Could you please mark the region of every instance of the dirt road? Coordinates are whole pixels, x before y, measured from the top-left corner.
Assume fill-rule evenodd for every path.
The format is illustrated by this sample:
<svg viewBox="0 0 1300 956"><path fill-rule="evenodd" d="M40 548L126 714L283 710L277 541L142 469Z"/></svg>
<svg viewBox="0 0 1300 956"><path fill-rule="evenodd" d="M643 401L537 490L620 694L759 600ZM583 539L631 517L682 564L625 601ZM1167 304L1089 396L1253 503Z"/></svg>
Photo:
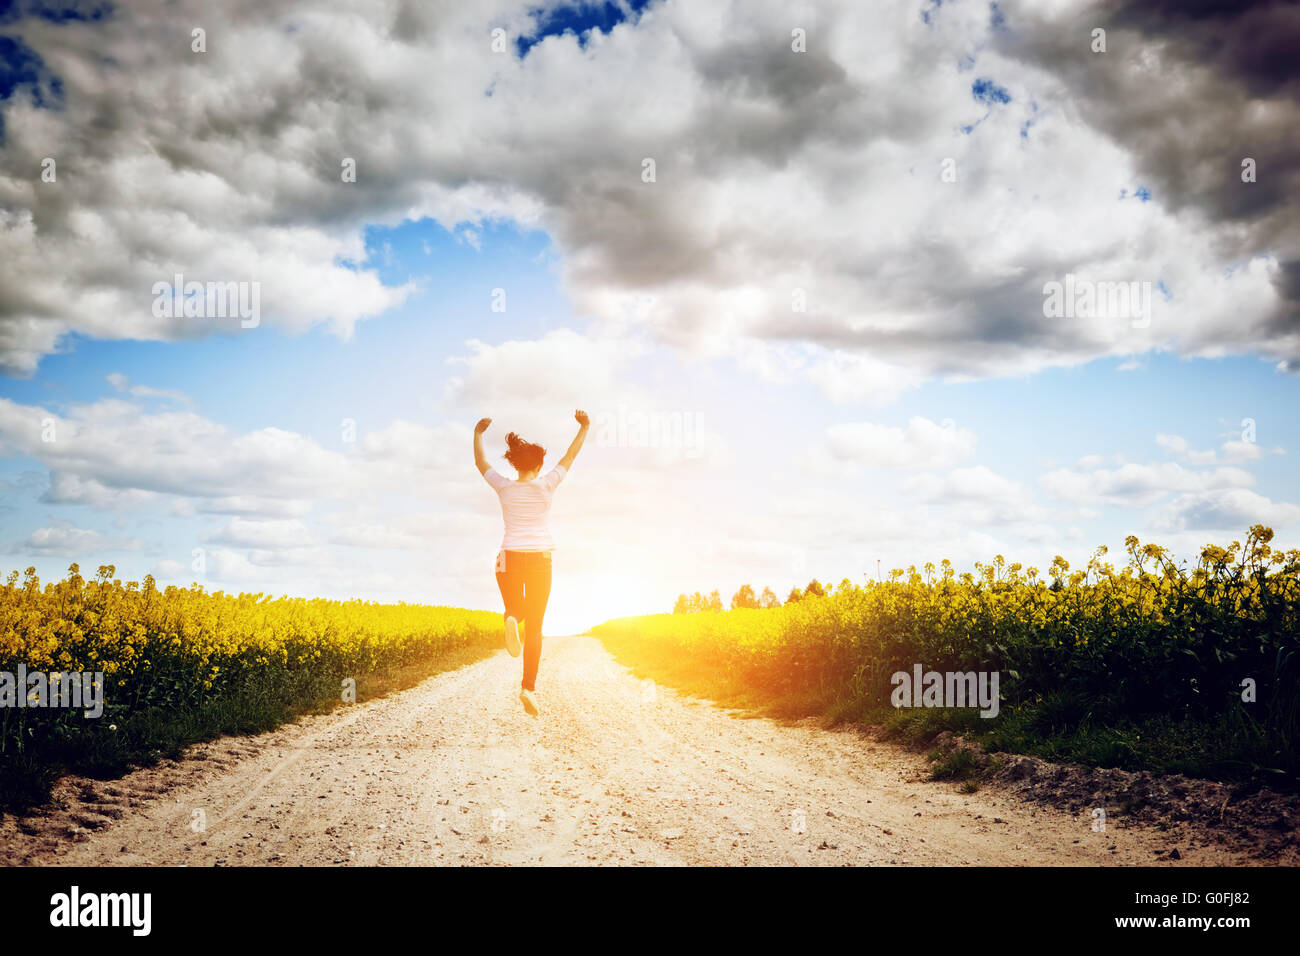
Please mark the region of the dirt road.
<svg viewBox="0 0 1300 956"><path fill-rule="evenodd" d="M528 718L517 701L519 662L503 653L411 688L250 738L232 738L194 748L187 759L144 769L115 782L64 781L57 792L66 806L46 816L0 823L0 845L5 863L221 865L698 864L896 865L1153 864L1158 851L1181 848L1177 865L1232 864L1246 859L1231 848L1189 844L1188 833L1112 826L1093 833L1091 818L1026 803L986 788L968 796L949 783L929 782L922 756L857 734L741 717L635 679L588 636L548 638L539 686L542 717Z"/></svg>

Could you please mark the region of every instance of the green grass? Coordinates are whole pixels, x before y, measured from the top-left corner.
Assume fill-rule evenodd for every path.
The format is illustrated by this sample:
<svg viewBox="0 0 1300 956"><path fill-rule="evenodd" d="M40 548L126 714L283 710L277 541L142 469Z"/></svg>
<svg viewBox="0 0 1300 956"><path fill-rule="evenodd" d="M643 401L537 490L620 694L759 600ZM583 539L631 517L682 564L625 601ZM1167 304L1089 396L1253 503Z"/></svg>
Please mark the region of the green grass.
<svg viewBox="0 0 1300 956"><path fill-rule="evenodd" d="M1215 719L1147 717L1134 721L1093 706L1079 695L1064 691L1045 695L1041 702L1003 710L996 719L984 719L973 709L919 708L895 709L845 688L819 687L775 690L749 684L733 670L700 667L698 662L677 654L661 655L651 642L640 640L631 632L597 631L597 635L620 662L630 667L638 678L648 678L719 705L779 719L817 718L831 726L849 724L879 728L883 736L917 749L927 747L942 731L957 734L991 752L1001 751L1090 766L1169 773L1290 790L1300 789L1295 774L1282 768L1294 765L1294 755L1233 708ZM936 779L952 779L979 786L969 777L943 763L936 768Z"/></svg>

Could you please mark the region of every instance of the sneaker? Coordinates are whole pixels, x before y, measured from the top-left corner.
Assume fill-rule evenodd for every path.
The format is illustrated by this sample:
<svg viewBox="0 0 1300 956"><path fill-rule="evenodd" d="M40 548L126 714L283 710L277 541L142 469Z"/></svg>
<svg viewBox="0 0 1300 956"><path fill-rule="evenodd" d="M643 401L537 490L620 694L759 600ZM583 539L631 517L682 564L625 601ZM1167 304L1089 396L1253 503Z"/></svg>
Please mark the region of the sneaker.
<svg viewBox="0 0 1300 956"><path fill-rule="evenodd" d="M518 633L518 625L515 618L508 616L505 620L505 642L508 653L513 657L518 657L521 652L521 644Z"/></svg>
<svg viewBox="0 0 1300 956"><path fill-rule="evenodd" d="M523 689L520 694L520 699L526 712L532 716L536 716L540 713L534 691Z"/></svg>

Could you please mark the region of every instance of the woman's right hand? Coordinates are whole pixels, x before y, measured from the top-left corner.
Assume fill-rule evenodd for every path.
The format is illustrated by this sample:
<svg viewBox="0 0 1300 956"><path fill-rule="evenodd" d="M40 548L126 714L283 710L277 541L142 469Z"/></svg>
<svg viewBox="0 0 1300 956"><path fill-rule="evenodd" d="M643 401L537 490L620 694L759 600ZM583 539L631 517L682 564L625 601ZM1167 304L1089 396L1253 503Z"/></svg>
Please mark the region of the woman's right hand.
<svg viewBox="0 0 1300 956"><path fill-rule="evenodd" d="M475 427L475 433L480 435L487 430L493 419L484 417L478 421Z"/></svg>
<svg viewBox="0 0 1300 956"><path fill-rule="evenodd" d="M577 410L575 413L575 420L583 427L588 427L590 423L589 415L584 410Z"/></svg>

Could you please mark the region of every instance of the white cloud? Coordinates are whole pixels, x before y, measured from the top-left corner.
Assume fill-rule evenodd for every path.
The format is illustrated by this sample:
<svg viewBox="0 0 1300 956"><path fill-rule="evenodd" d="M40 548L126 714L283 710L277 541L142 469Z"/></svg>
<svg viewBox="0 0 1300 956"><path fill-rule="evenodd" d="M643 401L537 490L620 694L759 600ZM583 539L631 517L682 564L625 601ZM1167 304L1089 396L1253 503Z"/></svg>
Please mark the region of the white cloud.
<svg viewBox="0 0 1300 956"><path fill-rule="evenodd" d="M1256 442L1237 439L1231 439L1222 443L1218 450L1195 450L1186 439L1179 435L1157 434L1156 443L1174 457L1193 465L1207 465L1221 462L1231 464L1254 461L1262 458L1264 454L1285 454L1284 450L1278 446L1265 452Z"/></svg>
<svg viewBox="0 0 1300 956"><path fill-rule="evenodd" d="M636 351L634 343L608 338L592 338L568 329L558 329L532 340L508 340L494 346L474 339L466 343L470 354L447 359L457 376L448 386L447 399L464 408L506 408L510 414L523 414L542 406L537 415L571 414L581 403L608 402L628 390L621 373Z"/></svg>
<svg viewBox="0 0 1300 956"><path fill-rule="evenodd" d="M1189 448L1189 444L1185 438L1176 435L1162 434L1157 434L1156 439L1156 443L1171 454L1178 456L1185 454Z"/></svg>
<svg viewBox="0 0 1300 956"><path fill-rule="evenodd" d="M304 546L311 543L311 534L303 523L297 520L249 520L236 517L231 522L209 535L207 539L210 543L241 547L280 550Z"/></svg>
<svg viewBox="0 0 1300 956"><path fill-rule="evenodd" d="M83 504L100 511L115 511L154 507L164 496L152 491L134 488L109 488L93 477L83 477L72 473L55 471L49 475L49 486L41 497L42 501L53 504Z"/></svg>
<svg viewBox="0 0 1300 956"><path fill-rule="evenodd" d="M962 501L1009 501L1021 498L1025 492L1019 483L998 475L984 465L955 469L945 476L921 475L909 480L905 487L925 499L933 501L955 500Z"/></svg>
<svg viewBox="0 0 1300 956"><path fill-rule="evenodd" d="M977 437L973 431L956 427L952 422L941 424L919 416L913 416L904 428L861 422L832 425L826 431L826 444L831 455L838 461L871 467L898 468L945 468L974 455Z"/></svg>
<svg viewBox="0 0 1300 956"><path fill-rule="evenodd" d="M235 487L247 494L287 499L339 490L334 476L346 471L343 455L325 450L309 439L275 427L234 435L228 428L188 411L143 412L137 405L114 399L72 406L63 416L37 406L25 406L0 397L0 448L39 460L54 472L68 476L54 480L55 492L91 499L129 490L224 500ZM53 421L53 441L42 441L46 421Z"/></svg>
<svg viewBox="0 0 1300 956"><path fill-rule="evenodd" d="M297 499L282 499L245 495L232 495L202 499L200 507L190 509L190 513L197 511L204 513L286 518L303 517L311 511L312 504L309 500Z"/></svg>
<svg viewBox="0 0 1300 956"><path fill-rule="evenodd" d="M491 541L498 530L494 522L486 519L481 515L449 512L441 515L419 514L385 514L382 520L368 520L356 515L331 515L325 522L333 527L328 536L329 544L349 547L391 550L419 550L434 547L442 539L459 537L471 540Z"/></svg>
<svg viewBox="0 0 1300 956"><path fill-rule="evenodd" d="M127 377L123 373L115 372L109 374L106 379L115 390L139 398L159 398L180 403L184 405L190 405L191 401L186 395L178 391L152 388L148 386L138 385L132 385Z"/></svg>
<svg viewBox="0 0 1300 956"><path fill-rule="evenodd" d="M1150 519L1151 528L1161 531L1214 531L1240 535L1250 526L1259 523L1280 530L1300 520L1300 506L1284 502L1275 502L1266 497L1244 488L1223 488L1212 490L1182 494L1155 512Z"/></svg>
<svg viewBox="0 0 1300 956"><path fill-rule="evenodd" d="M919 501L956 506L966 522L975 525L1019 523L1027 519L1045 516L1044 512L1033 504L1024 488L1020 483L997 474L983 464L970 467L956 468L944 475L922 474L911 477L904 482L903 489L906 494Z"/></svg>
<svg viewBox="0 0 1300 956"><path fill-rule="evenodd" d="M1128 463L1111 470L1101 469L1086 471L1059 469L1042 475L1041 484L1050 496L1077 504L1105 504L1123 507L1137 507L1151 504L1170 493L1246 487L1254 483L1253 476L1241 469L1227 466L1208 471L1194 471L1172 462L1150 465Z"/></svg>
<svg viewBox="0 0 1300 956"><path fill-rule="evenodd" d="M67 526L41 528L31 532L25 540L14 544L7 549L10 554L16 552L37 555L74 557L85 560L87 556L102 552L131 551L141 551L142 543L136 538L117 538L104 536L98 531Z"/></svg>
<svg viewBox="0 0 1300 956"><path fill-rule="evenodd" d="M177 560L165 559L158 562L150 572L157 579L163 581L171 581L183 578L186 573L190 572L191 565Z"/></svg>

